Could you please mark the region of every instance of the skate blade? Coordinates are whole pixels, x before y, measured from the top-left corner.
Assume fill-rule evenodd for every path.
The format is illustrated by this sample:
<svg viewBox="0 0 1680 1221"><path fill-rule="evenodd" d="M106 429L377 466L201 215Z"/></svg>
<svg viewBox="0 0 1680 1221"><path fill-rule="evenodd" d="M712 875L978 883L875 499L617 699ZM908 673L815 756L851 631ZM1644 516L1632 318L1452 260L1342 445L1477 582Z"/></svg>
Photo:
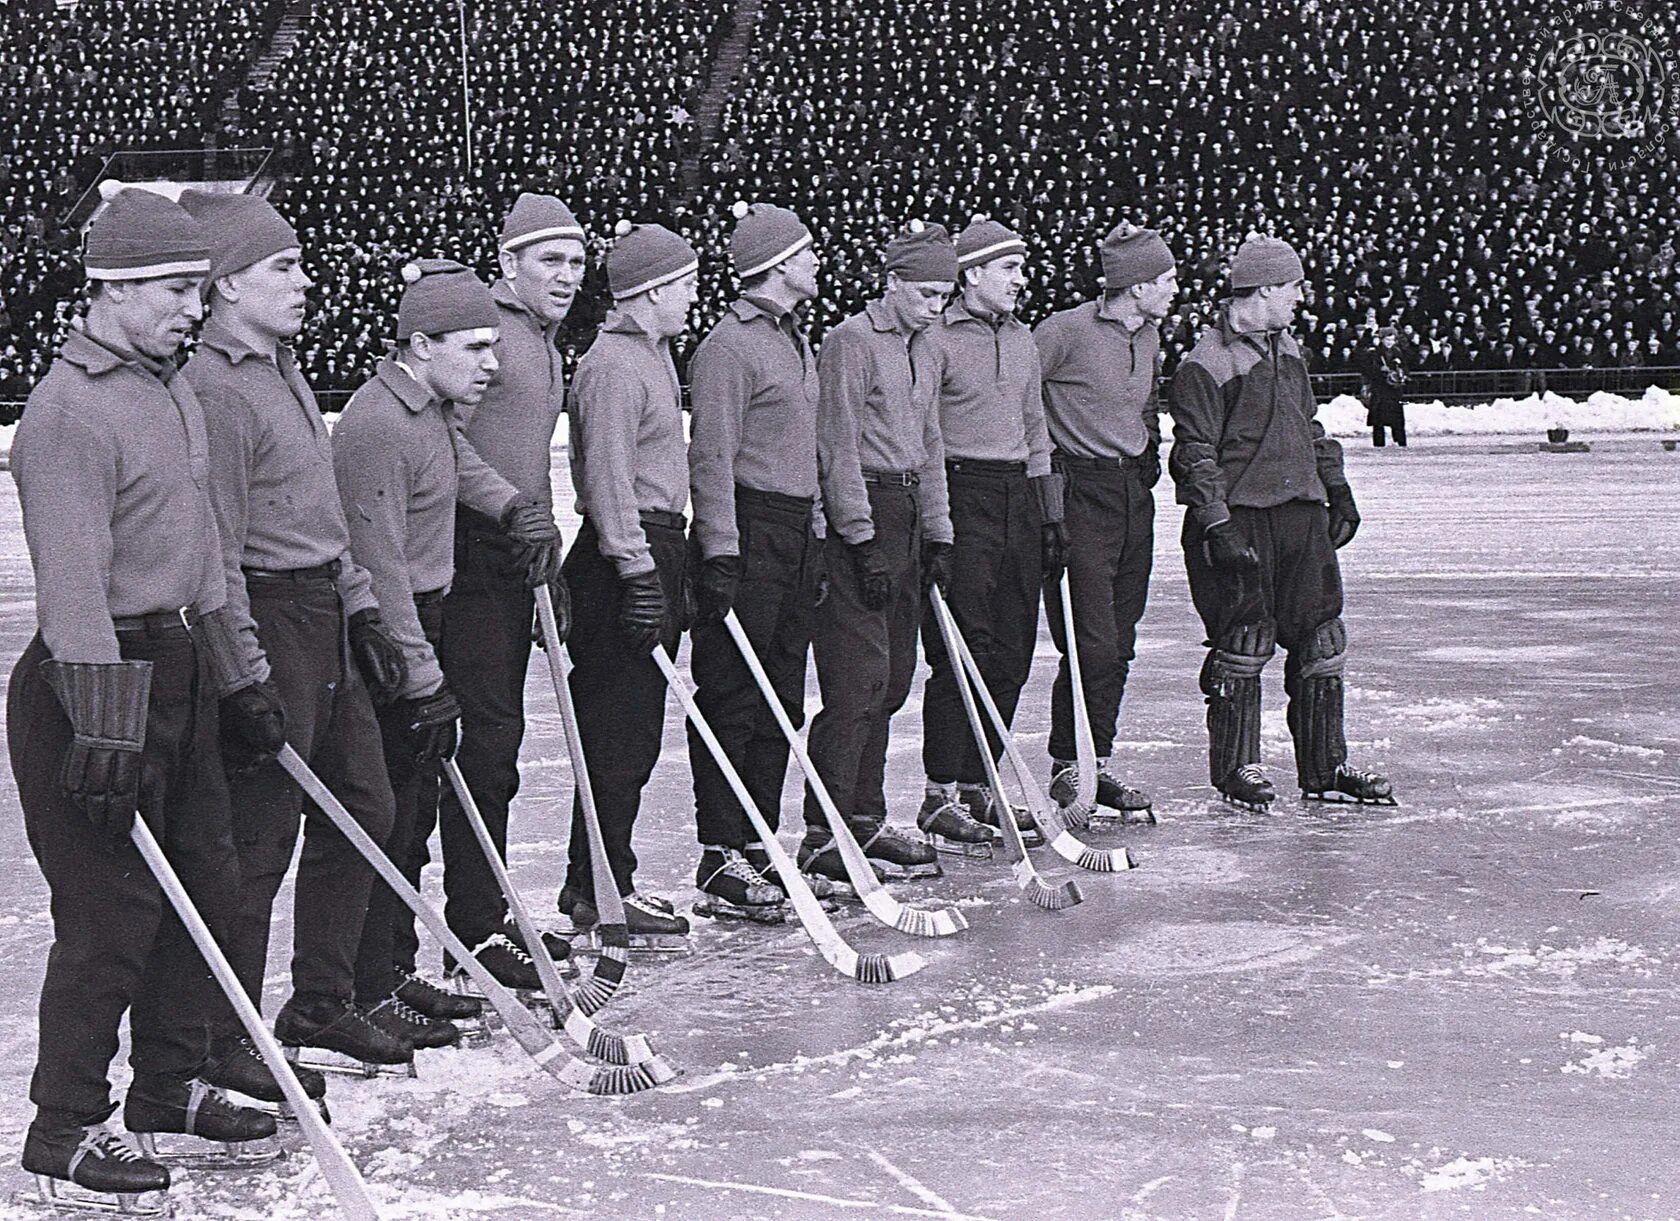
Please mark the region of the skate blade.
<svg viewBox="0 0 1680 1221"><path fill-rule="evenodd" d="M31 1212L56 1216L87 1215L141 1217L168 1217L173 1215L173 1202L169 1200L167 1191L139 1193L96 1193L48 1175L35 1174L35 1192L20 1191L13 1194L12 1203Z"/></svg>
<svg viewBox="0 0 1680 1221"><path fill-rule="evenodd" d="M313 1069L319 1072L369 1080L381 1077L413 1079L418 1076L414 1061L390 1065L367 1062L323 1048L296 1048L288 1046L284 1050L288 1061L296 1066Z"/></svg>
<svg viewBox="0 0 1680 1221"><path fill-rule="evenodd" d="M813 893L826 908L838 904L861 905L863 901L859 893L849 882L827 878L826 876L805 872L801 874L812 887ZM820 880L827 886L826 894L817 889L816 880Z"/></svg>
<svg viewBox="0 0 1680 1221"><path fill-rule="evenodd" d="M481 1000L484 1006L477 1018L453 1020L461 1034L462 1043L469 1046L482 1046L492 1042L495 1031L502 1028L505 1024L497 1010L477 987L470 975L458 968L447 977L451 990L457 994ZM507 987L517 1000L552 1029L559 1030L563 1025L544 991Z"/></svg>
<svg viewBox="0 0 1680 1221"><path fill-rule="evenodd" d="M1093 832L1109 832L1135 825L1158 825L1158 821L1152 809L1137 810L1092 812L1087 821L1087 828Z"/></svg>
<svg viewBox="0 0 1680 1221"><path fill-rule="evenodd" d="M709 895L696 896L691 908L695 915L714 920L770 926L783 925L786 920L786 906L782 903L760 906L735 905Z"/></svg>
<svg viewBox="0 0 1680 1221"><path fill-rule="evenodd" d="M924 837L938 853L958 858L984 861L993 859L993 844L989 841L984 843L970 842L953 839L935 833L923 832ZM994 839L998 835L994 831Z"/></svg>
<svg viewBox="0 0 1680 1221"><path fill-rule="evenodd" d="M1392 796L1364 798L1334 791L1303 792L1301 798L1305 801L1331 805L1349 805L1397 807L1399 802Z"/></svg>
<svg viewBox="0 0 1680 1221"><path fill-rule="evenodd" d="M888 883L899 883L938 878L943 874L942 868L937 861L919 865L900 865L877 858L867 858L879 880Z"/></svg>
<svg viewBox="0 0 1680 1221"><path fill-rule="evenodd" d="M187 1134L167 1133L131 1133L143 1154L151 1160L169 1167L214 1171L236 1170L271 1165L285 1156L286 1151L275 1136L240 1142L220 1142ZM166 1143L160 1143L159 1137L166 1137Z"/></svg>
<svg viewBox="0 0 1680 1221"><path fill-rule="evenodd" d="M1249 802L1221 793L1220 800L1228 805L1251 812L1261 814L1269 813L1271 801L1259 802Z"/></svg>

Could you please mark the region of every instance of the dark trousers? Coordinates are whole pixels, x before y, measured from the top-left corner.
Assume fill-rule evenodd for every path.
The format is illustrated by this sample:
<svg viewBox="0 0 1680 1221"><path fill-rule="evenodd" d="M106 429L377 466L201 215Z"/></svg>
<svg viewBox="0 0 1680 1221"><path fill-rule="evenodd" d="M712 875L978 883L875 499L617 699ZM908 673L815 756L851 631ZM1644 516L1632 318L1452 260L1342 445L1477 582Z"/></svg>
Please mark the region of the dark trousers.
<svg viewBox="0 0 1680 1221"><path fill-rule="evenodd" d="M610 867L621 896L632 892L637 861L631 842L643 790L657 762L664 728L666 682L650 654L633 652L620 627L621 582L612 563L601 554L595 526L586 518L562 568L572 596L573 627L567 646L574 663L570 684L587 766ZM674 659L679 642L686 546L683 526L643 516L643 526L668 609L659 645ZM565 889L588 900L593 894L594 882L581 806L575 797Z"/></svg>
<svg viewBox="0 0 1680 1221"><path fill-rule="evenodd" d="M954 460L947 463L949 507L955 535L947 604L1005 721L1011 723L1031 667L1037 634L1042 578L1042 516L1023 465ZM929 603L922 626L923 646L931 671L925 687L923 713L923 763L928 780L938 783L985 783L986 773L956 683L956 676ZM994 761L1001 752L1001 743L988 719L982 720Z"/></svg>
<svg viewBox="0 0 1680 1221"><path fill-rule="evenodd" d="M60 789L59 771L74 733L39 667L51 656L38 634L25 649L12 675L7 702L7 741L29 843L49 886L54 936L40 996L38 1057L29 1095L44 1119L65 1124L97 1124L113 1111L107 1072L119 1045L118 1029L124 1011L130 1012L131 1062L137 1077L192 1078L206 1061L208 1027L221 1023L229 1007L199 953L134 845L114 845ZM204 653L181 629L152 635L120 634L122 657L153 662L143 766L142 813L211 930L222 939L232 907L239 869L229 825L228 796L218 746L217 704Z"/></svg>
<svg viewBox="0 0 1680 1221"><path fill-rule="evenodd" d="M807 653L817 612L814 607L823 556L812 528L810 500L737 487L735 504L742 574L734 609L766 672L776 696L796 727L802 724ZM777 829L789 749L782 732L724 623L697 625L691 636L691 661L699 705L769 826ZM699 843L739 848L758 841L755 833L710 753L691 725L688 730Z"/></svg>
<svg viewBox="0 0 1680 1221"><path fill-rule="evenodd" d="M422 870L429 860L428 842L437 819L441 764L435 761L421 763L414 759L414 743L403 700L377 711L387 775L393 798L393 818L385 852L410 884L418 889ZM370 1005L390 995L400 983L402 973L415 971L418 941L413 914L388 885L376 879L372 887L355 965L355 998ZM442 631L442 599L434 594L416 595L416 607L424 636L435 648Z"/></svg>
<svg viewBox="0 0 1680 1221"><path fill-rule="evenodd" d="M1058 458L1055 467L1066 475L1064 528L1067 536L1067 566L1086 707L1097 759L1111 754L1129 668L1135 654L1137 624L1145 611L1152 568L1154 499L1134 465L1099 468ZM1048 751L1053 759L1076 759L1071 680L1060 590L1056 585L1046 591L1047 615L1053 640L1063 655L1052 687L1052 725Z"/></svg>
<svg viewBox="0 0 1680 1221"><path fill-rule="evenodd" d="M1326 506L1300 499L1264 509L1233 506L1230 510L1232 524L1260 557L1259 574L1228 573L1209 566L1203 547L1203 532L1187 513L1182 536L1192 600L1207 633L1209 647L1215 647L1236 628L1273 623L1277 643L1290 650L1310 642L1317 627L1342 614L1343 596L1337 555L1329 540Z"/></svg>
<svg viewBox="0 0 1680 1221"><path fill-rule="evenodd" d="M300 997L352 997L354 960L375 875L361 855L325 816L312 809L304 820L304 794L276 762L229 780L234 840L239 855L241 886L226 952L249 996L260 1006L269 945L272 906L292 858L302 822L303 842L294 900L293 992ZM385 844L393 821L393 797L385 769L379 728L365 684L348 656L343 608L332 579L291 580L249 576L247 582L252 618L286 712L287 739L375 842ZM240 1027L231 1020L219 1034L237 1037Z"/></svg>
<svg viewBox="0 0 1680 1221"><path fill-rule="evenodd" d="M1378 447L1386 446L1385 433L1385 427L1392 435L1397 445L1406 448L1407 442L1405 424L1403 416L1395 416L1386 425L1381 421L1374 422L1372 426L1373 446Z"/></svg>
<svg viewBox="0 0 1680 1221"><path fill-rule="evenodd" d="M534 594L524 581L524 568L504 532L484 516L458 508L455 542L455 578L443 607L443 631L437 654L448 682L462 708L461 735L456 760L498 851L505 860L509 809L519 787L518 758L524 731L524 691L532 646ZM445 914L449 927L471 948L501 929L507 916L507 901L450 785L442 785L438 817L444 866Z"/></svg>
<svg viewBox="0 0 1680 1221"><path fill-rule="evenodd" d="M916 488L873 482L868 487L875 537L890 571L892 586L888 606L878 611L866 608L851 554L843 541L832 533L825 542L831 594L819 612L812 645L823 706L811 724L807 750L843 818L878 824L886 818L884 776L890 719L908 697L916 668L917 634L923 611L921 550L922 526ZM808 830L823 829L827 823L814 797L807 791L804 814Z"/></svg>

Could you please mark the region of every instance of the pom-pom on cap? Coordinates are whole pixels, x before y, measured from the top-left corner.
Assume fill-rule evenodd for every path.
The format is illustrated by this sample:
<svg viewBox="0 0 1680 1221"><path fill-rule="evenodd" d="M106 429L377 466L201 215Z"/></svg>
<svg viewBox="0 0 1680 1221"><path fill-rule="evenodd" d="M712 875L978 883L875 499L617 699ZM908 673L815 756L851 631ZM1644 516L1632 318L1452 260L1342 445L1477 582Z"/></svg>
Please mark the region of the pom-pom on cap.
<svg viewBox="0 0 1680 1221"><path fill-rule="evenodd" d="M681 278L698 269L698 255L690 244L679 235L659 224L635 224L624 218L615 225L616 242L608 256L607 267L609 285L614 301L622 301Z"/></svg>
<svg viewBox="0 0 1680 1221"><path fill-rule="evenodd" d="M536 242L551 239L585 240L585 232L569 207L555 196L528 192L519 195L504 221L499 241L500 250L514 251Z"/></svg>
<svg viewBox="0 0 1680 1221"><path fill-rule="evenodd" d="M156 192L140 188L119 186L109 195L107 203L89 227L84 241L83 260L85 272L91 280L130 281L181 275L206 275L210 269L210 238L204 227L177 203Z"/></svg>
<svg viewBox="0 0 1680 1221"><path fill-rule="evenodd" d="M1124 220L1114 226L1099 246L1105 290L1115 291L1154 280L1176 266L1174 257L1159 233Z"/></svg>
<svg viewBox="0 0 1680 1221"><path fill-rule="evenodd" d="M738 222L731 240L731 261L737 276L744 280L767 271L812 245L813 237L808 227L793 211L771 204L757 203L750 204L740 201L733 207Z"/></svg>
<svg viewBox="0 0 1680 1221"><path fill-rule="evenodd" d="M401 274L406 286L399 304L397 340L403 343L415 334L438 335L458 331L494 328L499 325L498 310L489 289L469 268L453 260L439 259L420 259L402 266Z"/></svg>
<svg viewBox="0 0 1680 1221"><path fill-rule="evenodd" d="M731 207L731 214L738 221L745 218L751 210L751 205L744 200L737 200Z"/></svg>
<svg viewBox="0 0 1680 1221"><path fill-rule="evenodd" d="M954 283L958 277L958 262L956 250L944 226L917 220L909 221L905 231L889 242L884 253L885 270L909 281Z"/></svg>
<svg viewBox="0 0 1680 1221"><path fill-rule="evenodd" d="M956 237L955 246L959 268L966 269L979 266L1008 255L1027 253L1027 245L1019 235L1005 226L978 213L967 227Z"/></svg>
<svg viewBox="0 0 1680 1221"><path fill-rule="evenodd" d="M616 238L623 238L629 235L635 227L634 223L627 218L621 218L615 223L613 231Z"/></svg>

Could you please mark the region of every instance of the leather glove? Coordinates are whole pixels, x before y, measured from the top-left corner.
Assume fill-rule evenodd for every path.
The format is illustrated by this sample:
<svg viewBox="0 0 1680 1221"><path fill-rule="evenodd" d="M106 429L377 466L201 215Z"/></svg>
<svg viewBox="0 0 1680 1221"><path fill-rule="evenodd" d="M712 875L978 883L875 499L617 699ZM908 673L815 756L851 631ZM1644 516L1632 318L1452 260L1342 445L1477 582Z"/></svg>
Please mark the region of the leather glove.
<svg viewBox="0 0 1680 1221"><path fill-rule="evenodd" d="M253 770L273 760L287 739L284 710L278 691L269 681L249 684L222 697L219 706L221 752L225 770L231 775L239 775Z"/></svg>
<svg viewBox="0 0 1680 1221"><path fill-rule="evenodd" d="M71 722L73 736L60 767L59 784L73 803L86 814L93 827L117 844L127 842L142 789L142 751L145 739L152 665L148 662L68 663L49 660L42 663L41 672Z"/></svg>
<svg viewBox="0 0 1680 1221"><path fill-rule="evenodd" d="M1328 533L1334 549L1340 549L1352 540L1356 533L1361 521L1350 487L1344 483L1328 488Z"/></svg>
<svg viewBox="0 0 1680 1221"><path fill-rule="evenodd" d="M924 592L936 586L944 596L948 594L953 544L929 540L924 542L922 548L922 583Z"/></svg>
<svg viewBox="0 0 1680 1221"><path fill-rule="evenodd" d="M1162 472L1158 447L1150 444L1139 457L1140 466L1139 479L1144 489L1153 489L1160 480Z"/></svg>
<svg viewBox="0 0 1680 1221"><path fill-rule="evenodd" d="M619 622L631 650L637 654L649 654L658 646L668 612L667 603L656 570L620 578L621 591Z"/></svg>
<svg viewBox="0 0 1680 1221"><path fill-rule="evenodd" d="M1228 521L1217 526L1207 528L1204 533L1204 547L1208 563L1217 570L1239 573L1258 572L1259 562L1257 553L1242 537L1240 533Z"/></svg>
<svg viewBox="0 0 1680 1221"><path fill-rule="evenodd" d="M420 763L452 758L458 742L458 726L461 710L451 690L445 683L433 694L403 700L404 713L415 760Z"/></svg>
<svg viewBox="0 0 1680 1221"><path fill-rule="evenodd" d="M697 624L719 623L733 607L740 581L741 558L734 555L720 555L707 558L700 564L695 589L697 609L695 619Z"/></svg>
<svg viewBox="0 0 1680 1221"><path fill-rule="evenodd" d="M534 588L551 580L559 574L562 546L560 532L548 508L537 497L521 496L511 501L502 513L501 522L511 540L520 547L522 562L525 566L527 587Z"/></svg>
<svg viewBox="0 0 1680 1221"><path fill-rule="evenodd" d="M1048 522L1043 524L1041 534L1041 558L1044 581L1053 584L1059 583L1066 566L1066 534L1063 522Z"/></svg>
<svg viewBox="0 0 1680 1221"><path fill-rule="evenodd" d="M350 651L365 682L373 702L380 706L388 705L401 693L407 682L407 663L401 647L385 629L379 611L372 607L357 612L350 617L348 628Z"/></svg>
<svg viewBox="0 0 1680 1221"><path fill-rule="evenodd" d="M892 580L878 540L873 538L861 542L847 545L852 557L863 603L866 609L876 612L885 609L892 595Z"/></svg>
<svg viewBox="0 0 1680 1221"><path fill-rule="evenodd" d="M560 643L564 644L569 638L572 626L572 607L569 587L559 574L547 583L553 607L556 627ZM533 618L532 640L538 646L546 650L548 643L543 634L540 613Z"/></svg>

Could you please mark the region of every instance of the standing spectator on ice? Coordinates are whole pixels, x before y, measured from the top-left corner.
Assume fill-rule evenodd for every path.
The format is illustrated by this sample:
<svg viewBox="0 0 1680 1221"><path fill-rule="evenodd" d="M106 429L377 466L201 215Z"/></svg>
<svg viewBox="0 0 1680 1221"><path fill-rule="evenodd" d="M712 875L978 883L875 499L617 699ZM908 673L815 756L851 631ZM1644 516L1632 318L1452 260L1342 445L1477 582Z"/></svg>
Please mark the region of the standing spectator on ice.
<svg viewBox="0 0 1680 1221"><path fill-rule="evenodd" d="M1397 330L1392 326L1383 326L1377 336L1377 343L1364 353L1361 364L1365 382L1368 424L1372 427L1373 447L1384 447L1386 442L1385 432L1391 433L1397 446L1404 448L1407 444L1402 388L1409 379Z"/></svg>

